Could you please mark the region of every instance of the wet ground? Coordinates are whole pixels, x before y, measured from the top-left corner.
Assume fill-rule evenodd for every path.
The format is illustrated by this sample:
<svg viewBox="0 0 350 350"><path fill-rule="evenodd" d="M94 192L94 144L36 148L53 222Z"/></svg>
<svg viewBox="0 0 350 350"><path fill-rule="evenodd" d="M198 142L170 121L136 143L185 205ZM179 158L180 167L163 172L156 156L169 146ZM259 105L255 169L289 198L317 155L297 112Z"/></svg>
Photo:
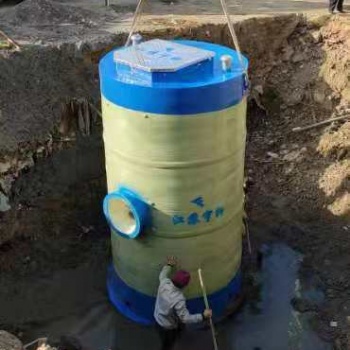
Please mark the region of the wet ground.
<svg viewBox="0 0 350 350"><path fill-rule="evenodd" d="M105 267L96 263L91 266L87 265L58 272L49 278L29 282L25 285L18 286L15 302L1 298L0 308L7 307L21 308L21 303L30 303L25 296L27 291L35 288L34 293L29 293L28 297L34 296L32 311L25 307L31 318L36 309L40 310L41 304L47 306L40 296L40 290L44 288L46 296L52 297L52 304L58 309L63 302L62 309L69 310L66 305L71 304L70 311L50 319L49 307L47 311L48 318L31 325L26 334L27 342L38 337L48 336L52 344L58 342L62 336L71 337L80 343L84 349L110 349L114 350L157 349L159 345L158 337L154 329L141 327L127 320L116 312L107 299L105 291ZM310 328L309 319L313 316L313 312L300 313L294 310L291 303L293 298L306 298L311 303L318 305L323 302L323 294L321 290L315 290L313 284L303 284L298 277L298 271L303 256L283 244L275 243L263 248L263 257L261 270L256 272L251 276L260 291L256 298L247 300L241 311L229 320L217 325L217 336L220 349L261 350L328 350L332 349L331 345L321 341ZM208 329L191 329L184 333L175 349L195 349L208 350L212 349L211 335Z"/></svg>

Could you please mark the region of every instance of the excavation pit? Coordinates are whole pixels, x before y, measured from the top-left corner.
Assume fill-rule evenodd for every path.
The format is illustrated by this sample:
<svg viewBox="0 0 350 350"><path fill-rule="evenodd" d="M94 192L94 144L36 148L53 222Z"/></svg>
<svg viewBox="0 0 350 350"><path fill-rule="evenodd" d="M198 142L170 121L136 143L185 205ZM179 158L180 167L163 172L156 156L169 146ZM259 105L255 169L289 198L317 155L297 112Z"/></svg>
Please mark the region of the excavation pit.
<svg viewBox="0 0 350 350"><path fill-rule="evenodd" d="M345 17L285 15L240 19L235 25L244 53L250 58L252 86L248 109L248 138L246 156L247 211L253 254L249 256L246 239L243 265L245 292L245 303L235 317L217 326L220 349L238 348L243 349L330 349L334 343L341 349L346 347L348 306L350 206L349 184L350 168L350 122L345 118L349 110L349 81L345 72L349 72L350 21ZM22 51L0 49L0 121L1 125L0 152L1 191L0 196L0 328L14 333L25 343L42 336L48 336L52 345L58 344L62 336L70 335L79 340L84 348L151 349L159 345L154 330L135 325L116 313L107 300L105 286L107 267L110 260L109 233L101 208L101 203L106 191L97 66L100 57L112 48L123 44L126 35L97 30L83 22L72 27L74 35L65 41L66 31L56 34L32 24L36 39L24 36L23 28L17 32L7 23L7 32L20 46ZM231 45L226 26L213 17L207 19L181 18L181 28L171 25L168 18L154 23L154 30L141 29L145 37L209 40L224 45ZM178 348L210 349L210 333L206 330L190 330ZM272 339L275 331L283 335L266 344L260 333ZM313 125L330 118L339 119L319 126ZM261 270L256 256L260 250L262 258ZM57 1L45 2L54 7ZM102 19L93 14L94 22Z"/></svg>

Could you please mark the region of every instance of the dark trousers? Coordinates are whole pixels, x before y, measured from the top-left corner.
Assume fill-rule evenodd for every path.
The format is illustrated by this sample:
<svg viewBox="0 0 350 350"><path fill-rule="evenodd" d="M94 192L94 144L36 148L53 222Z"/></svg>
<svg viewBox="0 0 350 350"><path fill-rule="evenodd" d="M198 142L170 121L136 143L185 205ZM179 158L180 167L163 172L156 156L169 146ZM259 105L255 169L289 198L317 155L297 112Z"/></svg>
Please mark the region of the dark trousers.
<svg viewBox="0 0 350 350"><path fill-rule="evenodd" d="M332 12L336 10L341 11L343 10L343 4L344 0L330 0L330 3L329 10Z"/></svg>
<svg viewBox="0 0 350 350"><path fill-rule="evenodd" d="M181 328L173 329L166 329L157 324L156 327L161 339L161 350L172 350L176 341L180 336L181 332Z"/></svg>

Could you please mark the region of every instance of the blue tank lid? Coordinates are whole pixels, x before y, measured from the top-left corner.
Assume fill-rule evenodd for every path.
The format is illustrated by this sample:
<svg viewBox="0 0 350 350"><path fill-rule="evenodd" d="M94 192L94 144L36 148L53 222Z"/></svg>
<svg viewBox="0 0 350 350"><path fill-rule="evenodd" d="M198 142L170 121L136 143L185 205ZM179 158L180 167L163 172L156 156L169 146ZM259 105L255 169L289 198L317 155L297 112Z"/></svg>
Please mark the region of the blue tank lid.
<svg viewBox="0 0 350 350"><path fill-rule="evenodd" d="M247 92L247 88L245 72L248 67L248 60L243 56L243 68L236 51L226 47L205 42L179 40L173 41L154 39L134 46L118 49L109 53L103 57L100 63L100 77L102 94L106 99L115 104L133 110L151 113L179 115L188 115L215 111L225 109L240 102Z"/></svg>

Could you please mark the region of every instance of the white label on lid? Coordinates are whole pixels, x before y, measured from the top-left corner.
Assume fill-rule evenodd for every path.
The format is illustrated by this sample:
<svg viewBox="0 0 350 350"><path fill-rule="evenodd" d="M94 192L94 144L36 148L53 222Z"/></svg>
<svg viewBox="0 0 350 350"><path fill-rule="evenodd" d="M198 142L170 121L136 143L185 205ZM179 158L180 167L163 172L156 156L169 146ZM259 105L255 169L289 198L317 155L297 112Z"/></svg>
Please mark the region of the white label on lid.
<svg viewBox="0 0 350 350"><path fill-rule="evenodd" d="M174 72L178 70L201 62L205 60L213 58L216 54L214 52L164 40L154 39L137 45L128 47L114 52L114 62L124 64L134 68L149 72Z"/></svg>

